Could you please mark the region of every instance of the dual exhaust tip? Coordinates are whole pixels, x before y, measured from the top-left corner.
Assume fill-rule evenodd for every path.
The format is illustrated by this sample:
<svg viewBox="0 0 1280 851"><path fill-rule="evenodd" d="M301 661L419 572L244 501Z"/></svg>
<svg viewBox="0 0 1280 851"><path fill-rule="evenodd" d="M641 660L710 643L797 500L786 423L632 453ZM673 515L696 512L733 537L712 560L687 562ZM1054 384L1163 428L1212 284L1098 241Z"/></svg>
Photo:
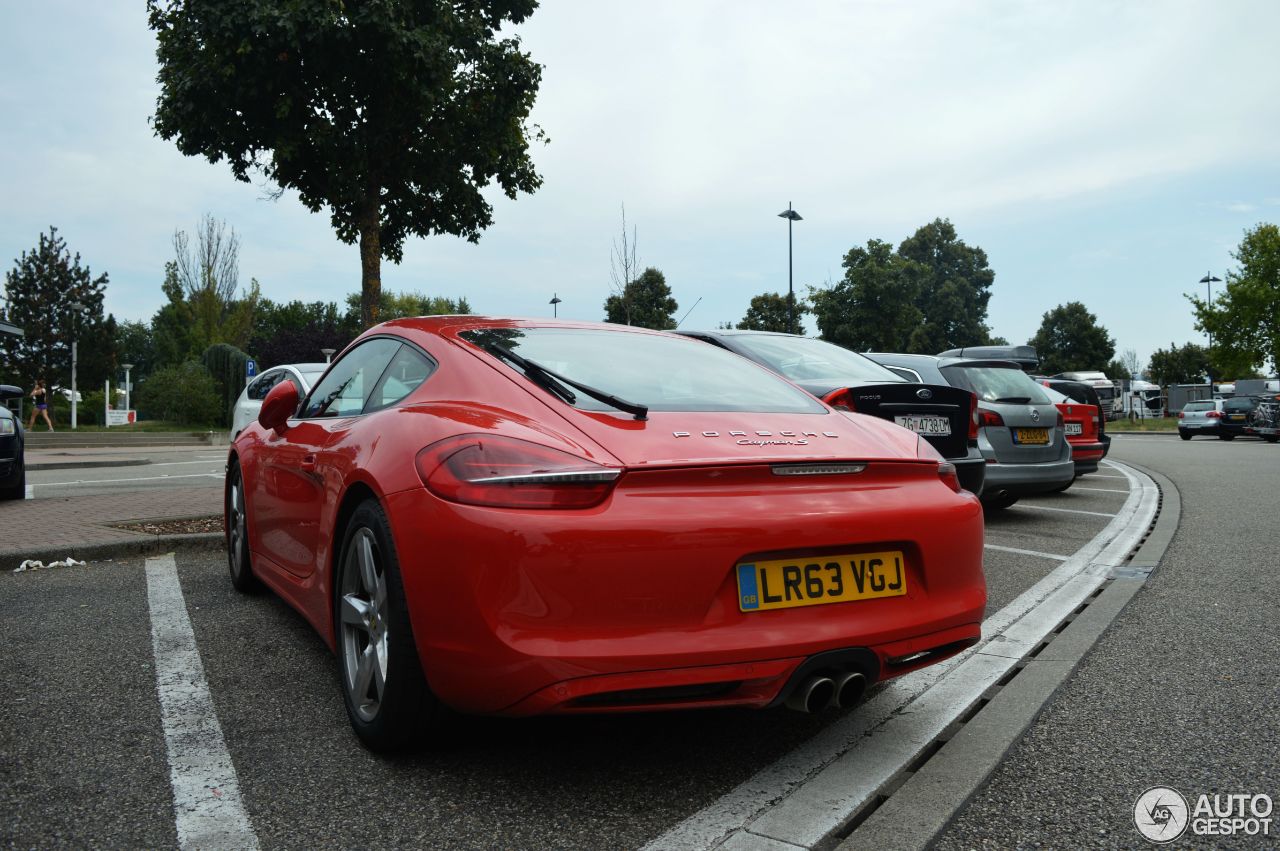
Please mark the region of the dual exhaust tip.
<svg viewBox="0 0 1280 851"><path fill-rule="evenodd" d="M819 675L812 676L797 686L784 702L787 707L796 711L807 713L815 713L829 706L837 708L849 708L860 701L867 685L866 679L861 673L853 672L838 675L834 677Z"/></svg>

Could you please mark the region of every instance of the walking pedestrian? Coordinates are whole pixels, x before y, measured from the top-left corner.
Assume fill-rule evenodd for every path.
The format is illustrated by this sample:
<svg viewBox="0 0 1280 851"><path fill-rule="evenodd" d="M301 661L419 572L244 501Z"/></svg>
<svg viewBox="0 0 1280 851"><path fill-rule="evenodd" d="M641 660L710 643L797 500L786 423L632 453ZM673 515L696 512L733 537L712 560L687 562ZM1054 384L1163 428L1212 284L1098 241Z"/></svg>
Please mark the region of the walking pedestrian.
<svg viewBox="0 0 1280 851"><path fill-rule="evenodd" d="M48 394L43 379L37 379L31 395L33 400L33 408L28 426L28 431L33 428L38 415L43 416L50 432L55 431L48 413Z"/></svg>

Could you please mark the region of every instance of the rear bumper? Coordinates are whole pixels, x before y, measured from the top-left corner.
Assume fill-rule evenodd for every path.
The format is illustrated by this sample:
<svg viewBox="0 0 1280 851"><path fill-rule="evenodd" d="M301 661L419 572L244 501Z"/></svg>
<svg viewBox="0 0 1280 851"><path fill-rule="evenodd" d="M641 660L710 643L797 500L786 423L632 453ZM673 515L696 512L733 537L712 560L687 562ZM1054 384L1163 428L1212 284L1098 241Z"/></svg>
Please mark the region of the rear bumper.
<svg viewBox="0 0 1280 851"><path fill-rule="evenodd" d="M1100 443L1087 443L1071 444L1072 452L1072 457L1077 475L1096 472L1100 461L1105 456L1106 446Z"/></svg>
<svg viewBox="0 0 1280 851"><path fill-rule="evenodd" d="M422 489L392 494L386 500L416 640L428 683L443 702L463 712L491 714L640 710L731 705L765 706L774 701L797 666L817 654L847 648L869 648L882 663L877 679L907 671L892 659L976 640L986 602L981 505L971 493L954 493L934 475L888 487L816 480L785 494L755 484L743 473L731 471L655 471L624 479L603 506L587 511L507 511L445 503ZM746 558L816 559L823 555L893 546L907 554L907 596L750 612L740 611L735 565ZM752 499L740 498L747 487L760 492ZM800 549L775 549L802 540Z"/></svg>
<svg viewBox="0 0 1280 851"><path fill-rule="evenodd" d="M950 459L955 466L961 487L974 494L980 495L983 489L986 475L986 462L976 448L971 448L969 457L962 459Z"/></svg>
<svg viewBox="0 0 1280 851"><path fill-rule="evenodd" d="M992 463L988 465L984 487L984 494L1005 493L1011 495L1027 495L1055 490L1075 478L1075 464L1069 455L1065 459L1039 463L1009 464Z"/></svg>

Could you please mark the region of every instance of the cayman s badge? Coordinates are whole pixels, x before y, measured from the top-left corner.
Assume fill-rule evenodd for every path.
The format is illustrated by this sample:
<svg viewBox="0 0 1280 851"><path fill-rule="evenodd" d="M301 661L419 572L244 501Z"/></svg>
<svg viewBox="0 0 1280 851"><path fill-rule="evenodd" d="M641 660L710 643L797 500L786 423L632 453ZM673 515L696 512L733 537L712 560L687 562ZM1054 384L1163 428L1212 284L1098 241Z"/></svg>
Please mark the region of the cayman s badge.
<svg viewBox="0 0 1280 851"><path fill-rule="evenodd" d="M922 388L916 391L917 397L922 400L928 400L932 398L933 394L931 390L927 388Z"/></svg>
<svg viewBox="0 0 1280 851"><path fill-rule="evenodd" d="M1030 412L1030 416L1033 421L1039 422L1040 418L1040 414L1037 410L1033 408Z"/></svg>

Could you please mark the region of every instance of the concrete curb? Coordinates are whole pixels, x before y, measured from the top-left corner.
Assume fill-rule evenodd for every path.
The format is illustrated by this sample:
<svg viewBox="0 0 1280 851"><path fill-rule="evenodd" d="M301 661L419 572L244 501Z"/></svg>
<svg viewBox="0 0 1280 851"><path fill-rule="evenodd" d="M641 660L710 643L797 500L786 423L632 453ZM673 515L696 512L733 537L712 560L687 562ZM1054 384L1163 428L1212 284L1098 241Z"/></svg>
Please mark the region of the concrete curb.
<svg viewBox="0 0 1280 851"><path fill-rule="evenodd" d="M1112 577L1081 611L1070 617L1046 643L1042 643L987 695L987 703L952 734L945 737L922 765L907 774L890 796L838 844L836 851L851 851L862 848L924 849L930 847L987 781L1011 748L1019 741L1154 570L1170 543L1180 521L1180 497L1174 484L1160 473L1126 461L1127 465L1148 475L1161 490L1161 504L1154 526L1123 566L1112 568Z"/></svg>
<svg viewBox="0 0 1280 851"><path fill-rule="evenodd" d="M0 572L11 572L27 559L50 561L70 557L87 562L142 557L178 551L207 551L221 549L226 545L224 535L219 532L206 533L174 534L164 535L137 533L137 539L117 542L36 548L0 552Z"/></svg>
<svg viewBox="0 0 1280 851"><path fill-rule="evenodd" d="M27 471L89 468L124 467L141 466L151 464L152 460L144 459L120 459L118 460L88 461L57 461L49 462L39 461L33 462L29 461L24 464Z"/></svg>

